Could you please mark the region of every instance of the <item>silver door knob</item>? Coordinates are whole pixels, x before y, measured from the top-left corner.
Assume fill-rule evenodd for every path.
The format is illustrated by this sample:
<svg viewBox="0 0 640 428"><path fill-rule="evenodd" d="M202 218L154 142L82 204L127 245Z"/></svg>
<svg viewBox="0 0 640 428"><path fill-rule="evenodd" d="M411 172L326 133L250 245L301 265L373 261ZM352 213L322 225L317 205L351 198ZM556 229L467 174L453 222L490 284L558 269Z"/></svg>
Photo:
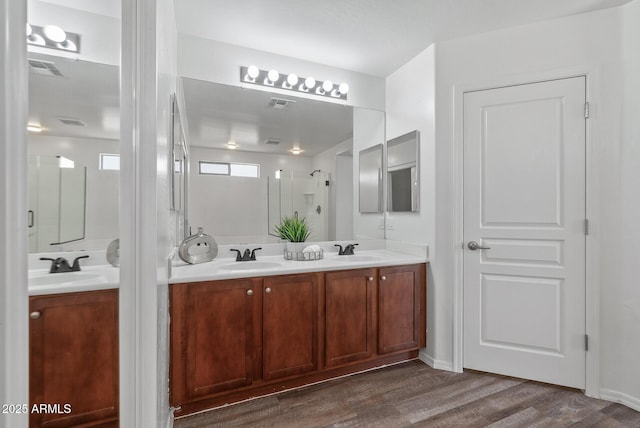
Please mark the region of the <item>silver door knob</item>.
<svg viewBox="0 0 640 428"><path fill-rule="evenodd" d="M386 276L381 276L380 280L381 279L383 281L387 280L386 279Z"/></svg>
<svg viewBox="0 0 640 428"><path fill-rule="evenodd" d="M35 320L39 318L41 314L39 311L35 311L30 313L30 318Z"/></svg>
<svg viewBox="0 0 640 428"><path fill-rule="evenodd" d="M373 281L374 279L371 275L369 278L368 276L368 281Z"/></svg>
<svg viewBox="0 0 640 428"><path fill-rule="evenodd" d="M254 291L250 289L249 290L248 289L246 293L248 296L252 296L253 292Z"/></svg>
<svg viewBox="0 0 640 428"><path fill-rule="evenodd" d="M468 246L469 249L473 251L478 250L487 250L491 248L492 247L484 247L479 244L475 241L470 241L467 246Z"/></svg>
<svg viewBox="0 0 640 428"><path fill-rule="evenodd" d="M265 294L266 292L267 294L271 293L271 288L266 288L265 290Z"/></svg>

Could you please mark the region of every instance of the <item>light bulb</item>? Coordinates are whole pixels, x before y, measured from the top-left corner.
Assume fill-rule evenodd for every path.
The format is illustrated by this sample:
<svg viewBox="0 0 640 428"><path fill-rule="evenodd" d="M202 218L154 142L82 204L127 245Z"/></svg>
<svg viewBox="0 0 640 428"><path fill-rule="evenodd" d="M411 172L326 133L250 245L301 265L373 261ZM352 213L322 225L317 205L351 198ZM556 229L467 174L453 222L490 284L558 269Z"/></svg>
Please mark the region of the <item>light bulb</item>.
<svg viewBox="0 0 640 428"><path fill-rule="evenodd" d="M30 44L41 46L46 46L46 42L43 37L38 34L34 33L31 34L31 35L27 37L27 42Z"/></svg>
<svg viewBox="0 0 640 428"><path fill-rule="evenodd" d="M258 77L260 71L259 71L258 67L252 65L248 67L247 72L247 76L252 79L254 79Z"/></svg>
<svg viewBox="0 0 640 428"><path fill-rule="evenodd" d="M322 85L322 89L326 92L330 92L333 88L333 83L329 80L325 80Z"/></svg>
<svg viewBox="0 0 640 428"><path fill-rule="evenodd" d="M60 43L57 43L57 47L61 49L75 52L78 50L76 44L70 40L66 40Z"/></svg>
<svg viewBox="0 0 640 428"><path fill-rule="evenodd" d="M298 76L295 74L289 74L287 77L287 83L291 86L293 86L297 84L299 80Z"/></svg>
<svg viewBox="0 0 640 428"><path fill-rule="evenodd" d="M316 83L315 79L312 77L307 77L304 82L305 86L309 89L311 89L315 87Z"/></svg>
<svg viewBox="0 0 640 428"><path fill-rule="evenodd" d="M66 33L60 27L52 25L46 25L43 30L44 35L51 41L59 43L63 42L66 38Z"/></svg>
<svg viewBox="0 0 640 428"><path fill-rule="evenodd" d="M270 81L272 82L276 82L279 78L279 74L277 70L273 69L269 71L267 76Z"/></svg>
<svg viewBox="0 0 640 428"><path fill-rule="evenodd" d="M345 83L341 83L338 90L340 94L347 94L349 90L349 85Z"/></svg>

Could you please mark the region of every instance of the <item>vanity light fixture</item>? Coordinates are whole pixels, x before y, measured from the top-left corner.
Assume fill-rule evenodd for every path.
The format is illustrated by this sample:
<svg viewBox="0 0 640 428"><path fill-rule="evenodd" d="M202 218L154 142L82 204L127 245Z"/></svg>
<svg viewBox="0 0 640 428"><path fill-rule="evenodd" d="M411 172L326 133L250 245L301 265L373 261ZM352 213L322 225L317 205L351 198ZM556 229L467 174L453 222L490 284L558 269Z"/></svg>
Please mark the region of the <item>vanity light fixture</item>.
<svg viewBox="0 0 640 428"><path fill-rule="evenodd" d="M28 132L37 133L41 133L43 130L41 126L36 124L28 124L27 126L27 130Z"/></svg>
<svg viewBox="0 0 640 428"><path fill-rule="evenodd" d="M38 46L54 49L77 53L80 53L80 35L74 33L66 32L60 27L53 25L48 25L43 27L27 24L26 32L28 44Z"/></svg>
<svg viewBox="0 0 640 428"><path fill-rule="evenodd" d="M240 78L241 82L284 89L299 92L322 96L346 101L349 89L349 85L345 83L338 84L334 83L330 80L322 81L318 81L311 76L303 78L295 74L283 74L274 69L268 70L263 70L253 65L247 67L243 66L240 67Z"/></svg>

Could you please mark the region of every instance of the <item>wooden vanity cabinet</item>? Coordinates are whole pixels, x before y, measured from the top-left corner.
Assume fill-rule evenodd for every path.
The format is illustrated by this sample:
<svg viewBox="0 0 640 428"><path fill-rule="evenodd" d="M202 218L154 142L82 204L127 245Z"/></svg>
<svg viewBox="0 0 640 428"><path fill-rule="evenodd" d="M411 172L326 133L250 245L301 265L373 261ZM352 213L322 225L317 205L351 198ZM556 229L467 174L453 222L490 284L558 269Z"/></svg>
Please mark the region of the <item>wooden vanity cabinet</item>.
<svg viewBox="0 0 640 428"><path fill-rule="evenodd" d="M262 354L263 376L264 381L307 373L318 370L318 274L285 275L284 276L268 277L263 280L263 314L262 318L263 344Z"/></svg>
<svg viewBox="0 0 640 428"><path fill-rule="evenodd" d="M272 393L384 365L417 358L419 347L425 347L425 264L383 268L371 268L177 284L170 285L170 317L171 321L170 404L176 408L175 415L180 416L253 397Z"/></svg>
<svg viewBox="0 0 640 428"><path fill-rule="evenodd" d="M325 281L325 314L325 367L335 367L367 359L375 353L376 345L376 339L374 327L374 317L376 294L376 269L359 269L326 273Z"/></svg>
<svg viewBox="0 0 640 428"><path fill-rule="evenodd" d="M43 412L31 412L29 422L30 427L110 426L118 427L119 384L118 379L118 290L104 290L29 297L30 321L29 337L30 355L30 411L35 406ZM46 409L40 405L49 405Z"/></svg>
<svg viewBox="0 0 640 428"><path fill-rule="evenodd" d="M383 268L378 270L378 323L377 327L378 337L378 354L385 354L405 350L426 347L426 319L424 311L420 307L426 304L426 291L424 286L425 270L424 265L413 265Z"/></svg>
<svg viewBox="0 0 640 428"><path fill-rule="evenodd" d="M252 279L231 280L172 285L170 293L171 315L171 403L181 403L205 397L219 392L249 385L253 382L255 351L254 330L260 327L253 324L259 318L254 301L260 292L260 283Z"/></svg>

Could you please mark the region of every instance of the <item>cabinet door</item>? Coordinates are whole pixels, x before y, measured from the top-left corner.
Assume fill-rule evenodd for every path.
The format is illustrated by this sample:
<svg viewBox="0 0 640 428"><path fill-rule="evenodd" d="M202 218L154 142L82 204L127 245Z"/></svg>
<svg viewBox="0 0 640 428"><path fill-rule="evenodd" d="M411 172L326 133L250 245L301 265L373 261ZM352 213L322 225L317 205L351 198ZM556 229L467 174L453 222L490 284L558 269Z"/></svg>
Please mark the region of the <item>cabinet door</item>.
<svg viewBox="0 0 640 428"><path fill-rule="evenodd" d="M418 348L423 341L420 337L425 335L422 329L424 323L421 319L424 313L421 309L424 305L424 271L423 265L406 266L385 268L379 269L378 303L378 353L383 354L398 351Z"/></svg>
<svg viewBox="0 0 640 428"><path fill-rule="evenodd" d="M113 290L99 291L30 297L30 409L35 405L43 413L35 412L30 414L30 426L68 427L100 421L106 425L117 426L119 386L118 381L118 290Z"/></svg>
<svg viewBox="0 0 640 428"><path fill-rule="evenodd" d="M317 370L318 366L318 274L304 274L278 277L271 277L263 279L263 379L267 380L305 373Z"/></svg>
<svg viewBox="0 0 640 428"><path fill-rule="evenodd" d="M171 398L174 405L252 383L253 363L253 282L249 279L218 281L173 285L171 293L172 323L172 387Z"/></svg>
<svg viewBox="0 0 640 428"><path fill-rule="evenodd" d="M376 269L360 269L327 273L325 279L325 363L327 367L332 367L371 357L375 349L375 336L373 320L374 300Z"/></svg>

